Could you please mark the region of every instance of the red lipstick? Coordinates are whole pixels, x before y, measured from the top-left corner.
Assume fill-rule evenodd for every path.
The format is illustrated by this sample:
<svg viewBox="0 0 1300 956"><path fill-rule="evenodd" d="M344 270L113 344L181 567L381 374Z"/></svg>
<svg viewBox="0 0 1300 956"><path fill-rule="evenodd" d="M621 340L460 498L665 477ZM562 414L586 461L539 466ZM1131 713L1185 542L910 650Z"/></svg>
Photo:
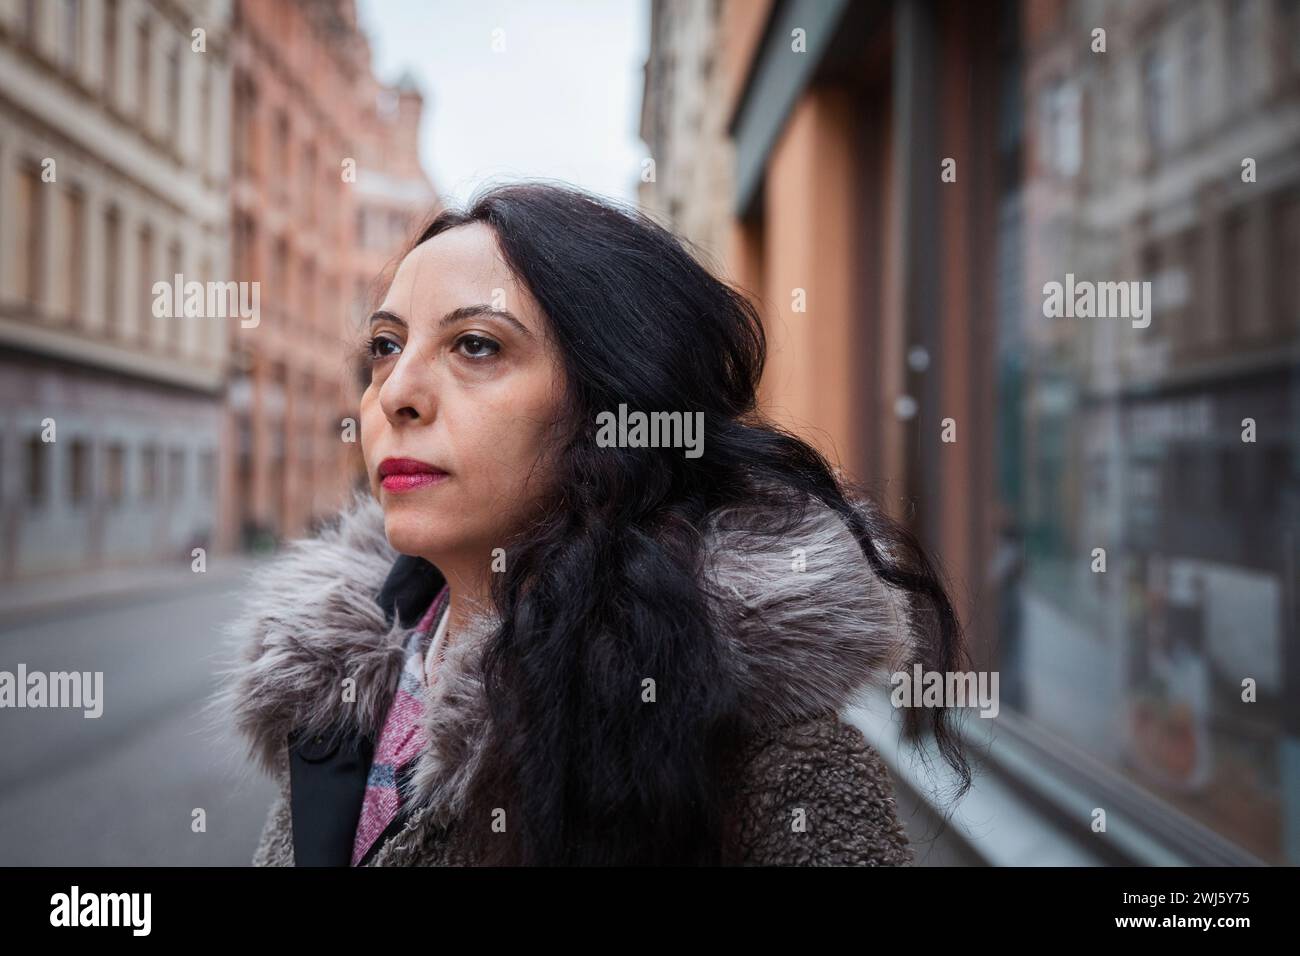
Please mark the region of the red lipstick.
<svg viewBox="0 0 1300 956"><path fill-rule="evenodd" d="M447 472L431 464L410 458L389 458L382 461L378 469L381 487L390 492L402 492L432 485L441 481L449 476Z"/></svg>

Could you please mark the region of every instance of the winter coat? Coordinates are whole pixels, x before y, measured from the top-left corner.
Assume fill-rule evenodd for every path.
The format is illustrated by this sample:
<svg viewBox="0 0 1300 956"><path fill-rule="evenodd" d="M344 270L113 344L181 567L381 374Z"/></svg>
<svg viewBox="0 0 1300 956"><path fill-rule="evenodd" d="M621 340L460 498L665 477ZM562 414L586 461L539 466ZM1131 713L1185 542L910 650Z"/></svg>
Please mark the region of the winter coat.
<svg viewBox="0 0 1300 956"><path fill-rule="evenodd" d="M754 865L911 865L912 850L897 813L889 772L860 731L839 715L863 687L905 666L912 644L912 606L871 571L846 526L832 511L815 502L794 534L753 545L743 532L771 522L758 506L740 505L713 512L703 531L702 584L737 688L744 736L728 785L724 862ZM347 865L375 742L403 666L403 637L426 608L442 578L428 562L396 554L386 540L381 506L362 493L317 537L296 542L249 578L250 597L228 633L236 655L212 701L247 741L253 761L279 784L251 862L264 866ZM491 622L481 617L452 641L425 699L426 748L415 761L410 815L396 819L363 864L373 866L473 865L455 838L467 788L482 760L488 718L478 663ZM354 678L354 695L345 694L345 678Z"/></svg>

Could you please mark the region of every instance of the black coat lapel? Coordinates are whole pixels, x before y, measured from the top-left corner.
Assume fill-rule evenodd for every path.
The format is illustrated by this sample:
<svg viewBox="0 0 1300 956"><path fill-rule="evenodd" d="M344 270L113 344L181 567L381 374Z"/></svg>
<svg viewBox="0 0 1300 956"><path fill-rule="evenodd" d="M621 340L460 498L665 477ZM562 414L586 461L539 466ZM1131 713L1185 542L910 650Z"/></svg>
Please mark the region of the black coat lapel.
<svg viewBox="0 0 1300 956"><path fill-rule="evenodd" d="M422 558L402 554L395 562L376 598L377 603L383 608L390 626L396 614L403 625L414 625L445 584L445 579L437 568Z"/></svg>
<svg viewBox="0 0 1300 956"><path fill-rule="evenodd" d="M297 731L289 735L288 745L290 760L290 803L295 861L297 866L349 866L376 740L341 722L328 732L304 739ZM397 618L403 625L414 624L446 582L436 567L421 558L402 555L394 563L376 598L390 625ZM392 830L391 826L376 848Z"/></svg>
<svg viewBox="0 0 1300 956"><path fill-rule="evenodd" d="M332 732L304 739L297 734L290 735L290 804L295 862L296 866L349 866L356 831L373 754L374 742L368 738L336 727Z"/></svg>

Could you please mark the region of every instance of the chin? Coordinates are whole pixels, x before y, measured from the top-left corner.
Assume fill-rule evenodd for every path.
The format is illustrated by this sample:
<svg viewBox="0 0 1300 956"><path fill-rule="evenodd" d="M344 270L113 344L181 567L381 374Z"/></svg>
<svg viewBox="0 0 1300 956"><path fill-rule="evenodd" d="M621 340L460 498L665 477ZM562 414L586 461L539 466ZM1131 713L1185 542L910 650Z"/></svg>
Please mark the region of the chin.
<svg viewBox="0 0 1300 956"><path fill-rule="evenodd" d="M401 505L385 508L385 532L390 545L400 553L425 557L444 550L443 536L437 530L430 527L427 514L419 514L417 510Z"/></svg>

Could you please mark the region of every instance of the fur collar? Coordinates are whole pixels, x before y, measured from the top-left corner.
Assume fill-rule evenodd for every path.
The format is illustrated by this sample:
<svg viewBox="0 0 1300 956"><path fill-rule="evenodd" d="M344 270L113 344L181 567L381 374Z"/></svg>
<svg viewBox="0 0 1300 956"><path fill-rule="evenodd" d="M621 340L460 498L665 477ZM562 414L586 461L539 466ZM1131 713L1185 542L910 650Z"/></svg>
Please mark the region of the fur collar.
<svg viewBox="0 0 1300 956"><path fill-rule="evenodd" d="M702 578L740 693L741 718L755 730L784 726L847 707L866 684L887 682L889 674L906 666L915 642L910 602L872 573L847 529L835 513L814 501L793 533L781 539L750 533L771 522L761 507L745 504L714 511L704 530ZM225 633L235 662L223 671L211 705L234 724L261 770L272 773L288 732L317 733L339 722L376 737L401 672L403 636L414 621L388 621L375 597L397 555L385 538L381 506L367 493L358 493L330 527L314 538L297 542L251 574L247 602ZM445 822L455 817L482 753L487 721L476 652L494 627L485 615L450 645L426 704L427 746L412 778L413 797ZM344 679L355 678L355 701L344 701Z"/></svg>

